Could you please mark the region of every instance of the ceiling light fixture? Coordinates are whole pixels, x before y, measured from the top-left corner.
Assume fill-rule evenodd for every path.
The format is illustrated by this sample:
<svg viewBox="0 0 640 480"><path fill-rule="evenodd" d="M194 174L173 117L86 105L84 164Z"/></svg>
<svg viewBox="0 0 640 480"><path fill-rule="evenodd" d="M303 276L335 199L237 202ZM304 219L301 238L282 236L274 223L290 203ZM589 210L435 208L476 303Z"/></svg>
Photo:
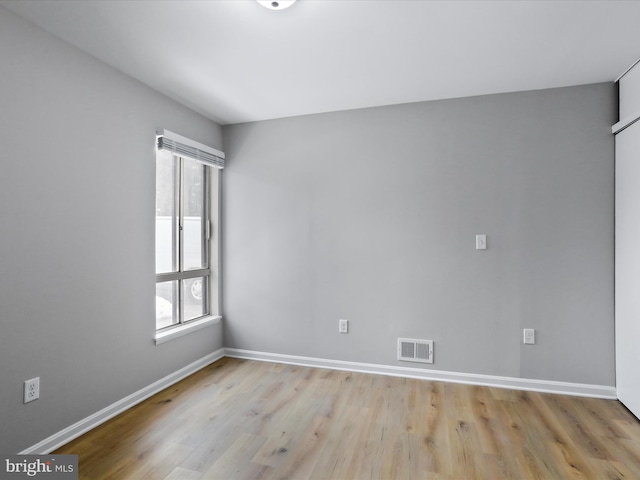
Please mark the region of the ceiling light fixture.
<svg viewBox="0 0 640 480"><path fill-rule="evenodd" d="M267 8L274 10L282 10L287 8L294 4L296 0L257 0L259 4Z"/></svg>

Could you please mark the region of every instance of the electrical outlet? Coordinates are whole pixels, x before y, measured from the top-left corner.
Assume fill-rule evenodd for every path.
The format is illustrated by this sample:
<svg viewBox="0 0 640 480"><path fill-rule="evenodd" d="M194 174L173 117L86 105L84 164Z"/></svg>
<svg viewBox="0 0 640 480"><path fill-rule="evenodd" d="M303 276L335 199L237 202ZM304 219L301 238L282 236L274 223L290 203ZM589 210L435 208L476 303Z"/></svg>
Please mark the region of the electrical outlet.
<svg viewBox="0 0 640 480"><path fill-rule="evenodd" d="M476 249L479 250L483 250L487 249L487 238L486 234L480 234L476 235Z"/></svg>
<svg viewBox="0 0 640 480"><path fill-rule="evenodd" d="M535 329L529 329L525 328L523 331L523 343L526 344L535 344Z"/></svg>
<svg viewBox="0 0 640 480"><path fill-rule="evenodd" d="M40 387L39 385L40 377L35 378L31 379L24 382L24 402L25 404L35 400L39 398Z"/></svg>
<svg viewBox="0 0 640 480"><path fill-rule="evenodd" d="M339 322L339 333L348 333L348 320L344 319L340 319Z"/></svg>

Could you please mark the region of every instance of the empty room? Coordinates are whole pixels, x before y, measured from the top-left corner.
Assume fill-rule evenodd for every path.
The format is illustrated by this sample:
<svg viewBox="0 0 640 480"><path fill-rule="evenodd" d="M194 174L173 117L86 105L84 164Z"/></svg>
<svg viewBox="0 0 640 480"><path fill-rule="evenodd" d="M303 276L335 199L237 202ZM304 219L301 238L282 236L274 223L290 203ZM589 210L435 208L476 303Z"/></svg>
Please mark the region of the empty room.
<svg viewBox="0 0 640 480"><path fill-rule="evenodd" d="M353 480L640 479L640 165L640 1L241 0L0 0L0 268L0 477L128 480L283 479Z"/></svg>

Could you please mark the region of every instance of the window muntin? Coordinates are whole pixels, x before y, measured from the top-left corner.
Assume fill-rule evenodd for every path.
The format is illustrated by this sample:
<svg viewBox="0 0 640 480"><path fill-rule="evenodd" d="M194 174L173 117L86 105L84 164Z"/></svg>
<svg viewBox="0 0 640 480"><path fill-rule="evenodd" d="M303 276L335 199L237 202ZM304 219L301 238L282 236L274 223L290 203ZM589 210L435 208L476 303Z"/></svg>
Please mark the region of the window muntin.
<svg viewBox="0 0 640 480"><path fill-rule="evenodd" d="M210 284L211 272L209 259L210 255L210 188L212 168L188 157L182 157L163 150L157 151L156 190L156 330L161 330L202 318L211 314Z"/></svg>

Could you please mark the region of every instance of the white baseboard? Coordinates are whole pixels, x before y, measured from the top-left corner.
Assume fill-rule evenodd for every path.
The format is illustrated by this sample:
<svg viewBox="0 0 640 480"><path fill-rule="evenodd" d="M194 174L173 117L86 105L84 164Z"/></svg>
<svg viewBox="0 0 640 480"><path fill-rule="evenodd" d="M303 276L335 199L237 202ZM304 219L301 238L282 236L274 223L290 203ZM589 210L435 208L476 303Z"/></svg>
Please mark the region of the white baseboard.
<svg viewBox="0 0 640 480"><path fill-rule="evenodd" d="M552 381L442 371L408 367L393 366L334 360L300 356L260 352L230 348L222 348L184 367L116 402L24 450L19 454L47 454L157 393L225 356L239 358L330 369L411 378L532 391L609 399L617 399L615 387Z"/></svg>
<svg viewBox="0 0 640 480"><path fill-rule="evenodd" d="M224 356L224 349L220 348L214 352L178 370L155 382L89 416L32 446L24 450L19 454L48 454L67 443L146 399L216 361Z"/></svg>
<svg viewBox="0 0 640 480"><path fill-rule="evenodd" d="M357 372L457 383L540 392L608 399L617 399L616 388L612 386L593 385L576 383L506 377L478 374L452 372L408 367L392 366L326 359L252 351L230 348L224 348L225 356L231 357L330 369Z"/></svg>

